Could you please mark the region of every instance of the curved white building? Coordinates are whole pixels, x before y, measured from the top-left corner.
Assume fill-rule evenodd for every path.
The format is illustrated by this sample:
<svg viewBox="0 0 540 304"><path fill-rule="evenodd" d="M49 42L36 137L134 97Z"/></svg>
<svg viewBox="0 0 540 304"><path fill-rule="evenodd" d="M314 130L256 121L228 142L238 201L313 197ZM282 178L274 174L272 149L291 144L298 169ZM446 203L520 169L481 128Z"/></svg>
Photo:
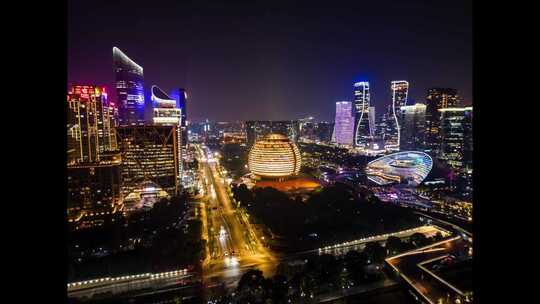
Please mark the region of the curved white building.
<svg viewBox="0 0 540 304"><path fill-rule="evenodd" d="M176 100L170 97L162 90L158 86L154 85L151 88L151 97L153 108L153 120L154 124L161 125L174 125L179 126L181 122L181 110L178 108L176 108Z"/></svg>
<svg viewBox="0 0 540 304"><path fill-rule="evenodd" d="M393 183L403 183L412 186L418 186L427 176L433 166L433 160L429 155L423 152L413 151L405 151L384 156L368 163L366 167L366 174L368 179L379 185L387 185Z"/></svg>
<svg viewBox="0 0 540 304"><path fill-rule="evenodd" d="M249 152L248 161L249 168L253 174L261 177L272 178L280 178L298 174L301 164L301 156L298 147L286 136L279 134L268 134L260 140L255 143Z"/></svg>

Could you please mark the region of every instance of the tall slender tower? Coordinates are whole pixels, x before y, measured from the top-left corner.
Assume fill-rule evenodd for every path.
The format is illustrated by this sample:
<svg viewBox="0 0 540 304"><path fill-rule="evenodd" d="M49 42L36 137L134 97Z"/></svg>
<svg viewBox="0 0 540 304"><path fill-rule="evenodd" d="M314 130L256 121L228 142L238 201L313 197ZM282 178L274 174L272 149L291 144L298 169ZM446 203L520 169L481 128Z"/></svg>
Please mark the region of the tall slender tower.
<svg viewBox="0 0 540 304"><path fill-rule="evenodd" d="M399 151L400 147L401 126L400 117L400 109L407 104L409 84L406 80L400 80L396 81L391 81L392 101L391 126L389 132L385 141L385 149L395 150Z"/></svg>
<svg viewBox="0 0 540 304"><path fill-rule="evenodd" d="M373 137L376 135L376 129L375 125L376 117L375 107L370 105L369 110L368 116L369 120L370 136Z"/></svg>
<svg viewBox="0 0 540 304"><path fill-rule="evenodd" d="M369 82L366 81L362 82L358 82L354 84L354 111L353 115L355 119L354 128L354 141L353 143L355 147L366 148L369 144L372 132L370 131L369 116L370 97L369 88Z"/></svg>
<svg viewBox="0 0 540 304"><path fill-rule="evenodd" d="M119 113L119 125L123 126L144 125L144 107L145 103L144 99L143 82L143 68L132 60L119 49L117 47L113 47L113 58L116 77L117 100Z"/></svg>

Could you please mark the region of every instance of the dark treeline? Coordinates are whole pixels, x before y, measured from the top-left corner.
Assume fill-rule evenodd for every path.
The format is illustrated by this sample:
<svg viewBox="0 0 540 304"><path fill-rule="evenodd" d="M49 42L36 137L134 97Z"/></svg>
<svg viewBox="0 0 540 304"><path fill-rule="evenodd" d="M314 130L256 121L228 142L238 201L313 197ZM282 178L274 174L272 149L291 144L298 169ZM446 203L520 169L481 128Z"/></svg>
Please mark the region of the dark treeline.
<svg viewBox="0 0 540 304"><path fill-rule="evenodd" d="M417 232L406 241L391 236L384 248L379 242L369 242L362 251L351 250L346 255L338 257L326 254L311 257L304 261L284 262L278 265L275 276L266 279L260 270L252 269L243 274L237 286L236 290L218 299L217 303L316 303L318 295L325 294L369 284L382 283L386 277L384 267L384 259L389 256L412 249L424 246L439 240L443 237L439 234L430 238Z"/></svg>
<svg viewBox="0 0 540 304"><path fill-rule="evenodd" d="M337 183L314 193L304 202L298 197L290 197L286 194L273 188L255 188L252 192L243 184L233 188L234 198L242 204L255 219L263 224L275 234L281 236L300 247L318 246L380 233L392 232L417 226L420 224L418 216L413 214L410 210L379 203L378 199L366 189L360 193L343 184Z"/></svg>

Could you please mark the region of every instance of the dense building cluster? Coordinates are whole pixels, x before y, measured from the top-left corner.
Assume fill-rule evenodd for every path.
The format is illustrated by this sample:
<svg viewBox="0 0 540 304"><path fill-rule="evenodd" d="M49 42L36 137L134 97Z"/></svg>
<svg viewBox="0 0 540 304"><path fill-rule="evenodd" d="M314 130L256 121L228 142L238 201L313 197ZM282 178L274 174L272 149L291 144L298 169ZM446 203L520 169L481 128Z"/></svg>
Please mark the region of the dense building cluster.
<svg viewBox="0 0 540 304"><path fill-rule="evenodd" d="M188 147L186 103L188 93L183 89L176 89L169 95L155 85L150 88L153 111L145 117L144 79L143 68L130 58L118 48L113 47L113 60L116 79L116 102L110 101L106 88L93 85L72 85L68 91L67 102L67 116L68 218L70 222L76 223L90 215L105 215L130 209L124 206L124 201L132 202L134 197L140 197L140 191L156 188L154 195L160 195L162 190L169 196L178 195L182 189L190 190L196 182L192 170L183 170L184 164L192 161ZM154 187L147 187L148 183L157 185Z"/></svg>

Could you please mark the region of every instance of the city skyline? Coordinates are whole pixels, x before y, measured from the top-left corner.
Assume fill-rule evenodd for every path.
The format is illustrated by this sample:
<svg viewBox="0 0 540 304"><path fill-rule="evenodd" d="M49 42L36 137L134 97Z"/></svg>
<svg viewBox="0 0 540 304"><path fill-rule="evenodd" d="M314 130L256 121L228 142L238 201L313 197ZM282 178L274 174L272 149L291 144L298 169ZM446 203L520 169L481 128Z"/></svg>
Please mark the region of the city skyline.
<svg viewBox="0 0 540 304"><path fill-rule="evenodd" d="M479 298L473 289L473 205L478 201L474 195L473 133L471 4L458 1L434 4L417 1L339 2L336 7L311 1L238 3L203 0L188 3L166 0L153 1L79 1L71 4L68 11L68 70L66 107L67 189L67 295L70 302L110 303L317 303L341 301L355 303L472 303Z"/></svg>
<svg viewBox="0 0 540 304"><path fill-rule="evenodd" d="M414 3L382 5L368 4L366 11L355 18L346 18L351 14L346 7L330 8L333 17L309 18L327 8L315 6L308 11L300 11L286 6L283 10L270 7L258 10L251 18L247 13L254 7L233 5L173 5L166 13L155 7L128 12L134 30L126 32L127 21L119 9L133 10L127 6L108 4L85 6L83 2L70 5L68 60L68 83L92 83L114 91L114 75L110 54L111 47L117 46L145 69L145 83L158 83L167 93L178 87L186 88L190 98L190 120L198 121L206 119L222 121L259 119L264 120L294 119L310 115L320 120L332 120L335 101L353 99L349 88L355 81L368 80L371 85L371 104L377 107L378 114L392 101L388 83L396 79L407 79L410 84L410 97L423 103L429 87L455 87L466 105L472 105L472 38L470 4L453 3L451 7L431 7ZM88 13L94 9L105 10L103 23L96 24L84 21ZM349 37L356 32L368 36L370 43L366 46ZM162 41L158 52L148 44L138 43L151 40ZM96 38L97 42L89 46L82 41L86 34ZM104 29L113 23L125 24L109 32ZM218 111L217 106L222 104L231 105ZM402 44L395 50L396 36ZM287 30L277 30L280 23L284 24ZM196 38L189 30L195 31L199 34ZM216 28L215 24L224 24L223 28ZM150 19L154 16L160 16L159 20ZM145 93L151 89L146 84ZM95 31L85 28L91 25ZM389 20L386 24L378 20Z"/></svg>

